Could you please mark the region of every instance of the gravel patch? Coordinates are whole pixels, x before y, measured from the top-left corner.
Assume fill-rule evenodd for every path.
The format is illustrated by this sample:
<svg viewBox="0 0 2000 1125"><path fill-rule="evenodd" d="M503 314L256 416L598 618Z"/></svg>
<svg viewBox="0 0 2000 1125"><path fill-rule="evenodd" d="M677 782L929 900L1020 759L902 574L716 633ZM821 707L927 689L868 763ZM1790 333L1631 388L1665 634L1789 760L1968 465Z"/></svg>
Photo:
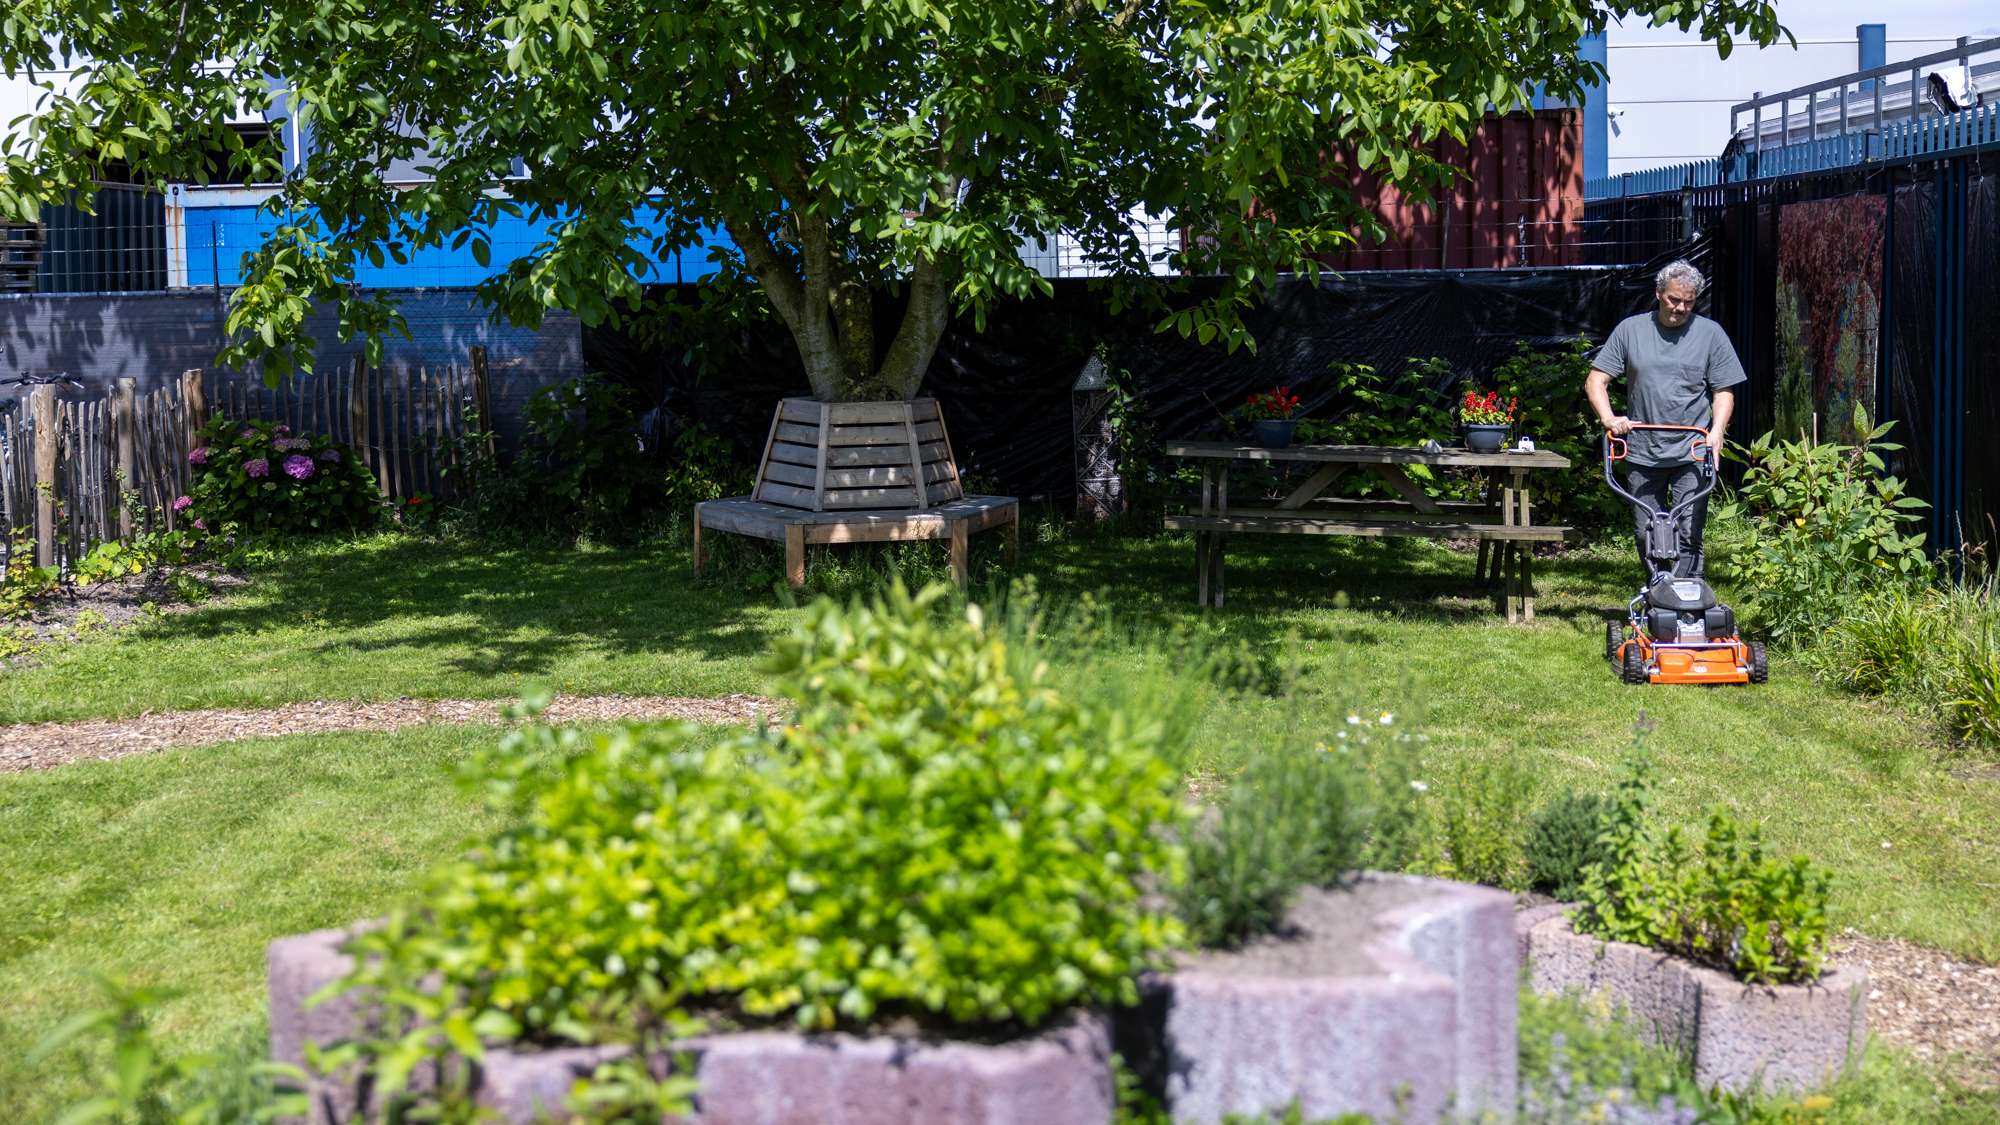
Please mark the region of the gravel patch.
<svg viewBox="0 0 2000 1125"><path fill-rule="evenodd" d="M1867 966L1870 986L1867 1016L1870 1033L1903 1047L1924 1060L1951 1068L1966 1082L1987 1088L2000 1087L2000 967L1963 960L1944 952L1896 939L1873 938L1846 930L1832 943L1838 959Z"/></svg>
<svg viewBox="0 0 2000 1125"><path fill-rule="evenodd" d="M501 724L505 700L403 699L379 702L306 702L268 709L221 709L151 713L125 719L71 721L0 726L0 773L49 768L75 761L111 759L173 747L204 745L254 738L340 731L386 731L431 724ZM686 720L709 723L742 723L761 715L778 716L783 701L741 694L709 698L658 696L557 696L541 717L548 723L566 724L626 721Z"/></svg>

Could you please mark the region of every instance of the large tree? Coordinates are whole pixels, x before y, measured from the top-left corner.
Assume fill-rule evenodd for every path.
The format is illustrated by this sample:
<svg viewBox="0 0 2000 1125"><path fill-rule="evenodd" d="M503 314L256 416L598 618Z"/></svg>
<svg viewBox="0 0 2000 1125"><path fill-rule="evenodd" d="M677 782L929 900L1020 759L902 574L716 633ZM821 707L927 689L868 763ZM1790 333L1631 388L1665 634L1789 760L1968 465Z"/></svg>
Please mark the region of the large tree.
<svg viewBox="0 0 2000 1125"><path fill-rule="evenodd" d="M1413 142L1460 136L1486 107L1513 108L1535 87L1572 97L1603 74L1578 56L1580 37L1624 16L1694 28L1726 52L1735 38L1770 44L1782 34L1772 0L578 0L268 0L254 4L164 0L11 0L0 61L9 76L44 74L68 60L79 68L6 148L0 212L25 215L84 186L115 160L144 183L207 182L218 153L242 148L227 122L285 96L314 139L271 207L286 218L252 257L246 285L232 296L233 361L261 361L268 379L312 359L301 327L314 301L338 301L343 332L375 340L401 323L386 297L355 285L357 266L456 241L487 262L486 224L513 208L551 223L551 236L482 287L484 299L516 323L567 308L589 323L630 314L644 257L700 246L715 227L730 236L725 275L757 286L793 335L816 394L830 400L913 395L954 306L980 315L995 300L1047 288L1017 252L1023 241L1069 237L1111 273L1144 274L1152 264L1127 219L1138 209L1194 233L1166 266L1230 279L1218 299L1176 315L1182 330L1239 342L1235 311L1283 272L1306 272L1365 218L1327 162L1335 158L1420 193L1445 175ZM415 188L385 185L385 170L414 159L435 178ZM650 214L666 233L646 234L636 220Z"/></svg>

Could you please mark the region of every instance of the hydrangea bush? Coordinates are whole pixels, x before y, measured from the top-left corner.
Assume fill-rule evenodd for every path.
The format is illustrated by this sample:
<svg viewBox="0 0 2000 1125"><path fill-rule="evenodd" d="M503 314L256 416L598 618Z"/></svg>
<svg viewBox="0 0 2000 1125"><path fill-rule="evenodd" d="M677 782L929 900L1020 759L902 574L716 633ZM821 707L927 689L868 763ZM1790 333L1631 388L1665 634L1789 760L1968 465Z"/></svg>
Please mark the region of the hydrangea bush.
<svg viewBox="0 0 2000 1125"><path fill-rule="evenodd" d="M343 447L320 435L296 435L283 423L237 420L216 416L201 429L197 446L186 455L194 476L189 494L173 501L173 508L199 529L221 534L286 537L352 530L372 524L381 518L382 505L374 478Z"/></svg>

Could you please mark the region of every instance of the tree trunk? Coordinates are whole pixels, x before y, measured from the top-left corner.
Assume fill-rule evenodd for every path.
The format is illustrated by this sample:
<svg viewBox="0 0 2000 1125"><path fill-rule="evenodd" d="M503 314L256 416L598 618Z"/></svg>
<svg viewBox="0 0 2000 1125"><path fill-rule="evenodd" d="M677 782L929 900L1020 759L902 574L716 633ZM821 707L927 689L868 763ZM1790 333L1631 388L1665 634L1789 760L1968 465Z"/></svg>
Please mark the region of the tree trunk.
<svg viewBox="0 0 2000 1125"><path fill-rule="evenodd" d="M800 221L801 261L806 274L802 279L768 241L766 233L745 223L727 222L726 230L741 249L751 273L763 287L775 311L791 333L815 397L824 403L908 399L916 396L948 319L952 264L948 258L921 258L911 273L902 325L877 363L873 295L866 283L842 269L823 220Z"/></svg>

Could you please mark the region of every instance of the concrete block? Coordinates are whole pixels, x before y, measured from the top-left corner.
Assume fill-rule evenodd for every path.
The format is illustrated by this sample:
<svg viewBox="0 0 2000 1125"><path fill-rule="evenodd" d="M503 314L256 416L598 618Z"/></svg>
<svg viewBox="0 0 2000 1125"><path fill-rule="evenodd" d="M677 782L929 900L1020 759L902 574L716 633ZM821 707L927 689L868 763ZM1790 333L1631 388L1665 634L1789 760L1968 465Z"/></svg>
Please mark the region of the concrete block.
<svg viewBox="0 0 2000 1125"><path fill-rule="evenodd" d="M1746 985L1725 973L1635 945L1576 934L1565 915L1535 921L1530 930L1530 980L1537 992L1599 994L1624 1007L1661 1042L1692 1057L1698 1081L1706 1088L1794 1093L1820 1088L1839 1075L1865 1042L1867 977L1861 966L1836 966L1812 984L1774 986Z"/></svg>
<svg viewBox="0 0 2000 1125"><path fill-rule="evenodd" d="M1715 970L1691 967L1699 983L1700 1003L1695 1061L1697 1079L1703 1086L1739 1090L1760 1082L1764 1092L1804 1092L1829 1085L1865 1045L1868 984L1865 967L1837 966L1810 985L1749 986Z"/></svg>
<svg viewBox="0 0 2000 1125"><path fill-rule="evenodd" d="M1404 876L1370 875L1350 893L1307 891L1290 917L1306 938L1289 956L1272 957L1269 947L1236 954L1204 954L1176 971L1147 981L1145 1004L1120 1020L1120 1049L1177 1122L1216 1123L1231 1114L1254 1115L1298 1104L1309 1121L1351 1113L1412 1123L1456 1119L1511 1120L1516 1094L1516 947L1511 896L1491 889ZM1359 914L1372 899L1386 906L1352 920L1361 958L1335 947L1315 949L1311 930L1351 901Z"/></svg>

